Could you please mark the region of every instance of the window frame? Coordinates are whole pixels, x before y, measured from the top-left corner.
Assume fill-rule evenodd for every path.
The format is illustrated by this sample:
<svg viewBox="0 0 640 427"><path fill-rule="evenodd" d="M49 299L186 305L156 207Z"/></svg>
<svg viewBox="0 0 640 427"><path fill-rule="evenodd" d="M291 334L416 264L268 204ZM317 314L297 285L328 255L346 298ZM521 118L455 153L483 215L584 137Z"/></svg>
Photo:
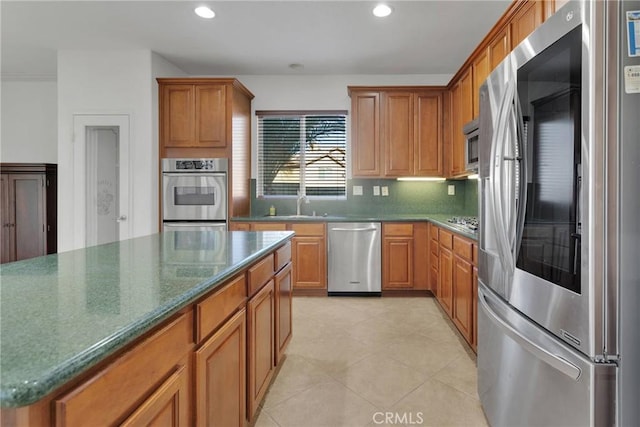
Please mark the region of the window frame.
<svg viewBox="0 0 640 427"><path fill-rule="evenodd" d="M348 110L255 110L257 128L256 141L257 139L256 160L256 197L263 199L297 199L301 194L311 200L347 200L348 188L349 148L349 133ZM284 117L288 116L295 117L319 116L343 116L345 125L344 134L344 194L340 195L310 195L306 194L307 190L306 181L306 149L300 150L300 178L298 182L298 195L283 194L275 195L270 195L264 194L264 187L261 163L262 144L261 133L261 119L265 117ZM306 129L306 125L301 127L301 140L305 139L302 134Z"/></svg>

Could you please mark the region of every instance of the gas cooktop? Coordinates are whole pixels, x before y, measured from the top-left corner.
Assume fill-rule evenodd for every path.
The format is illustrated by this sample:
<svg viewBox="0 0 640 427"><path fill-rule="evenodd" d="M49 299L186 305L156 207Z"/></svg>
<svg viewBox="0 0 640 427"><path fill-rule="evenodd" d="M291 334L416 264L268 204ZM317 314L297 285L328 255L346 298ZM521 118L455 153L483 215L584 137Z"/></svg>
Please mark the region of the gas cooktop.
<svg viewBox="0 0 640 427"><path fill-rule="evenodd" d="M477 231L478 227L478 221L477 217L461 217L455 216L448 219L447 218L447 222L461 227L473 232Z"/></svg>

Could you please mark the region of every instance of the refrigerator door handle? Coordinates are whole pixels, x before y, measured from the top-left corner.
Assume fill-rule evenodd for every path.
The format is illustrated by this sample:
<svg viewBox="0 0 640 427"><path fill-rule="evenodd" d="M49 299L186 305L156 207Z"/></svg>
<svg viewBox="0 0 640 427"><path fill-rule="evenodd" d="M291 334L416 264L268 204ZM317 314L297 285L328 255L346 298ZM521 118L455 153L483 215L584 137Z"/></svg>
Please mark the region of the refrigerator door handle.
<svg viewBox="0 0 640 427"><path fill-rule="evenodd" d="M581 369L563 358L548 351L519 332L495 311L490 305L489 299L483 291L479 287L478 291L479 301L491 320L511 338L528 351L539 359L571 378L577 381L581 374Z"/></svg>

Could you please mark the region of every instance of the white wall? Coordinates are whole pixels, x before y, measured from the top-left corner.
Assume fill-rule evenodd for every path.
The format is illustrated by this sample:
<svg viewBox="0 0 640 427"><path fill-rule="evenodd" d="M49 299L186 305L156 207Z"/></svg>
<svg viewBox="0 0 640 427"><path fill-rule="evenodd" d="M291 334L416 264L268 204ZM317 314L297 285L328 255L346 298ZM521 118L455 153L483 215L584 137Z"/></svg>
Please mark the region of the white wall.
<svg viewBox="0 0 640 427"><path fill-rule="evenodd" d="M345 110L350 111L350 100L346 86L425 85L431 86L446 85L453 75L312 75L304 76L288 75L272 76L244 75L237 78L255 95L252 105L252 178L257 177L257 121L254 114L256 110Z"/></svg>
<svg viewBox="0 0 640 427"><path fill-rule="evenodd" d="M35 163L57 163L57 143L58 139L57 126L57 84L56 80L46 81L8 81L2 80L1 100L2 106L0 120L2 124L1 130L0 157L0 162Z"/></svg>
<svg viewBox="0 0 640 427"><path fill-rule="evenodd" d="M157 192L152 192L152 171L157 170L157 160L151 156L158 142L153 138L152 124L154 112L152 107L151 54L150 50L104 51L60 50L58 54L58 207L58 251L74 249L73 241L75 221L74 217L73 114L127 114L130 119L130 210L127 214L132 237L150 234L157 231Z"/></svg>

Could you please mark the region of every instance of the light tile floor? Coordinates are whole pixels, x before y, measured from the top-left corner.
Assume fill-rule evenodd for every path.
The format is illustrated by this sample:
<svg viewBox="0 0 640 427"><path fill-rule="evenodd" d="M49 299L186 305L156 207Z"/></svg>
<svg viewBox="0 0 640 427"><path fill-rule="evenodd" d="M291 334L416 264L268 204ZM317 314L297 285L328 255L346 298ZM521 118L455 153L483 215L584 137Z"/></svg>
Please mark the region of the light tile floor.
<svg viewBox="0 0 640 427"><path fill-rule="evenodd" d="M463 341L434 298L422 297L407 298L295 297L293 301L293 337L286 352L286 357L264 400L255 427L300 427L414 426L487 426L476 392L476 367L475 356Z"/></svg>

